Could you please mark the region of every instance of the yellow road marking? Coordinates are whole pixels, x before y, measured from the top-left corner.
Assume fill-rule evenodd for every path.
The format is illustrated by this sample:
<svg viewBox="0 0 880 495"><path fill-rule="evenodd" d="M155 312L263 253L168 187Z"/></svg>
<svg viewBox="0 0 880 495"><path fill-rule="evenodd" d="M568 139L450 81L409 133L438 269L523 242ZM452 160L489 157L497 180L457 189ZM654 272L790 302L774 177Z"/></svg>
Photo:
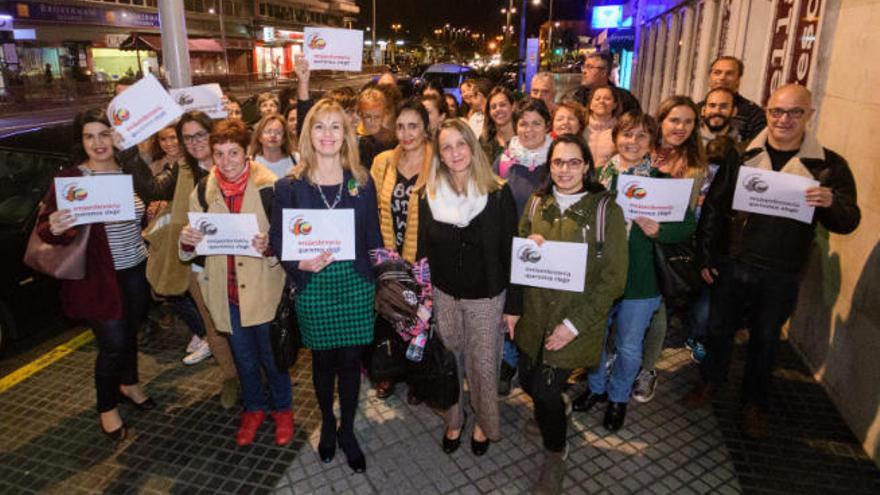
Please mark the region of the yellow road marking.
<svg viewBox="0 0 880 495"><path fill-rule="evenodd" d="M56 347L30 363L16 370L0 380L0 393L2 393L73 352L80 347L93 340L94 336L91 330L86 330L70 340Z"/></svg>

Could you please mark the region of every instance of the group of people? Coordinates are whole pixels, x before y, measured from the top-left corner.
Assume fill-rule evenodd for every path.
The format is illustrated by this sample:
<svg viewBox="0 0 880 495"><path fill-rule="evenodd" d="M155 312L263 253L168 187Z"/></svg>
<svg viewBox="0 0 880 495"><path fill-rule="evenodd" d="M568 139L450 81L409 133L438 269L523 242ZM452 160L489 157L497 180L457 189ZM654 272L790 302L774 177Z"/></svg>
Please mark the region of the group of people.
<svg viewBox="0 0 880 495"><path fill-rule="evenodd" d="M373 310L377 292L370 253L382 247L411 263L426 259L431 272L434 334L456 358L460 386L458 403L439 413L444 423L440 448L452 455L469 426L471 453L482 457L500 437L499 396L509 393L513 377L534 402L534 417L524 431L542 437L545 455L535 492L560 493L565 470L567 416L607 402L602 426L614 432L624 426L629 400L650 401L657 391L657 365L670 321L682 321L702 379L684 399L689 407L702 407L727 377L736 330L744 326L751 332L743 391L743 430L752 437L767 435L770 379L781 327L794 308L801 271L817 224L837 234L854 231L860 218L853 179L844 158L821 146L807 128L813 109L809 90L791 84L776 89L763 110L737 92L744 65L734 57L720 57L711 65L709 94L699 105L684 95L666 98L653 116L643 112L636 97L609 81L613 60L605 53L586 56L581 87L558 102L552 73L535 74L529 96L469 78L461 86L462 103L430 85L420 94L404 100L389 74L359 90L337 89L312 99L307 62L296 61L297 87L257 98L261 118L251 126L243 122L240 103L228 97L228 118L216 121L191 110L138 149L115 151L113 129L100 108L77 116L74 164L60 175L131 174L138 219L74 228L72 212L57 209L54 189L48 192L37 228L44 242L63 244L88 234L86 277L62 282L62 301L69 316L89 321L99 343L95 377L101 430L116 441L128 432L117 406L121 399L143 410L157 406L139 384L136 335L154 297L166 300L194 334L184 361L191 364L213 355L223 371L221 402L227 408L243 403L236 443L250 445L268 413L273 417L277 444L290 443L294 430L289 371L275 364L268 330L287 287L296 287L296 313L304 347L311 349L314 387L322 416L318 456L330 463L339 445L354 472L364 472L367 463L353 429L364 362L377 339L399 338L391 324ZM587 244L585 287L581 293L511 284L511 248L514 237ZM356 259L342 262L326 252L304 261L280 261L283 239L282 210L292 208L353 210ZM805 190L805 203L817 209L812 224L732 209L732 198L740 167L755 167L815 178L821 185ZM659 223L645 216L627 220L614 198L626 175L693 179L694 186L683 221ZM187 220L187 212L255 214L259 228L251 245L262 257L195 254L204 234ZM692 243L704 285L687 298L663 298L658 282L655 245ZM402 376L375 380L376 396L389 397ZM334 412L334 391L338 385L340 419Z"/></svg>

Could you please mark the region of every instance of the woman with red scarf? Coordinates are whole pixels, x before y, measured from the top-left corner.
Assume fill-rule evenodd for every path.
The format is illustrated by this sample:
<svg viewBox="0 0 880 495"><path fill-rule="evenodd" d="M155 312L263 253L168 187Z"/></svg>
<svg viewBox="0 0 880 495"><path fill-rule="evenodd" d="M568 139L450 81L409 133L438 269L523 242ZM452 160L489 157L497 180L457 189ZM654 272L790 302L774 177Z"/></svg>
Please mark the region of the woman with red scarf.
<svg viewBox="0 0 880 495"><path fill-rule="evenodd" d="M291 379L286 369L279 369L274 363L269 336L269 324L274 318L284 285L284 273L279 262L268 248L269 212L273 199L276 176L264 166L247 158L246 150L250 139L247 129L242 122L222 121L214 126L209 138L215 167L190 196L190 212L255 214L260 232L253 237L252 245L261 257L216 255L206 256L204 270L199 275L199 282L207 308L218 330L228 335L241 385L244 408L235 441L241 446L252 443L270 405L275 425L275 443L284 446L293 438L293 416L291 408ZM180 257L185 261L196 257L195 248L205 236L197 227L189 225L183 228L180 238ZM267 380L271 404L267 400L262 383L263 373Z"/></svg>

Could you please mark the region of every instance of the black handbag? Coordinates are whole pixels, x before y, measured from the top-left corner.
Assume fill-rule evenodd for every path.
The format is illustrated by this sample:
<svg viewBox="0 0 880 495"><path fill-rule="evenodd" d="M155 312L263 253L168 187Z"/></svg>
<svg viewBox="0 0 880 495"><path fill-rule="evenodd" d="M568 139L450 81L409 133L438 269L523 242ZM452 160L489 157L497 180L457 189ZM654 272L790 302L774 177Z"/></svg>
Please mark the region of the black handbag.
<svg viewBox="0 0 880 495"><path fill-rule="evenodd" d="M661 293L666 299L671 299L690 296L698 292L703 284L697 265L694 247L692 241L688 240L680 243L668 244L654 242L654 257L658 286Z"/></svg>
<svg viewBox="0 0 880 495"><path fill-rule="evenodd" d="M299 350L302 345L295 308L296 288L292 286L286 286L283 291L281 300L276 311L276 315L270 326L270 340L275 365L281 371L285 371L296 363Z"/></svg>
<svg viewBox="0 0 880 495"><path fill-rule="evenodd" d="M406 372L406 357L405 359L406 346L403 340L393 330L389 330L377 340L371 353L368 371L370 379L374 382L389 381L396 381L403 378ZM379 317L377 323L382 324L387 322L378 323L383 318Z"/></svg>
<svg viewBox="0 0 880 495"><path fill-rule="evenodd" d="M433 328L432 329L424 348L422 360L418 362L407 361L408 370L407 381L413 396L435 409L446 410L459 402L460 387L456 359L454 353L447 349Z"/></svg>

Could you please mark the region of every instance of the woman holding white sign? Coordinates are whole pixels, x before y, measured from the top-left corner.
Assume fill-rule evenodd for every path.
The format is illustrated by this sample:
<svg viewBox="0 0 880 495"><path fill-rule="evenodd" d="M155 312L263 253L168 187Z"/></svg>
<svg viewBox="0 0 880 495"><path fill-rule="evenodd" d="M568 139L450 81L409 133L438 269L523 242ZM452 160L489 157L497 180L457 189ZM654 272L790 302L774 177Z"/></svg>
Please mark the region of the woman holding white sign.
<svg viewBox="0 0 880 495"><path fill-rule="evenodd" d="M54 185L50 185L36 228L41 239L48 244L70 244L80 235L89 235L85 255L85 277L78 280L61 280L60 297L65 313L71 319L88 321L95 335L98 347L95 369L95 382L101 430L112 439L119 442L126 437L127 429L117 407L119 400L130 402L141 410L153 409L156 403L144 394L138 379L137 332L146 320L150 290L145 275L146 247L141 235L147 192L140 190L138 181L133 181L136 187L134 200L135 220L91 224L85 232L82 227L74 228L76 218L69 209L59 210ZM92 177L123 174L122 168L115 158L112 129L103 109L97 108L80 113L74 121L74 133L79 138L72 155L76 166L64 168L58 177ZM88 193L87 186L77 189L69 188L68 195L85 198Z"/></svg>
<svg viewBox="0 0 880 495"><path fill-rule="evenodd" d="M374 311L374 287L369 251L382 246L377 215L376 191L366 169L360 165L354 130L341 104L329 99L322 99L316 103L304 118L300 144L301 161L292 174L277 182L269 242L275 252L283 253L285 243L294 243L294 237L307 239L320 225L291 221L289 225L282 223L285 209L349 211L353 213L354 260L336 261L328 250L310 259L282 262L291 282L297 287L296 311L303 344L312 350L313 382L322 417L321 434L317 452L323 462L332 462L338 444L345 454L349 465L355 472L365 472L367 462L355 436L353 426L358 400L362 359L365 346L373 341ZM333 408L334 389L338 378L341 421L338 427Z"/></svg>
<svg viewBox="0 0 880 495"><path fill-rule="evenodd" d="M261 164L250 161L245 154L250 138L244 123L235 121L221 121L214 126L210 135L214 167L189 196L189 211L225 214L255 214L259 232L250 243L259 256L206 255L204 270L197 275L205 304L218 331L227 334L241 385L244 408L235 442L241 446L251 444L270 406L261 380L265 374L271 400L271 414L275 422L275 439L278 446L291 442L294 430L291 403L291 379L286 369L279 369L274 362L269 335L269 324L274 319L284 284L284 273L277 259L268 249L269 213L276 176ZM208 229L187 224L180 233L180 258L189 261L196 257L195 248L212 232Z"/></svg>
<svg viewBox="0 0 880 495"><path fill-rule="evenodd" d="M456 355L460 381L467 377L471 404L476 415L471 442L472 453L478 456L486 454L490 443L501 438L497 395L498 375L504 333L501 324L510 277L511 243L516 231L517 218L514 197L508 184L493 172L476 136L467 123L460 119L449 119L442 124L433 145L435 154L419 206L419 248L424 250L429 262L434 286L434 312L438 332L447 348ZM466 419L464 393L460 390L458 403L442 413L446 427L442 443L443 451L450 454L458 449Z"/></svg>
<svg viewBox="0 0 880 495"><path fill-rule="evenodd" d="M556 139L549 150L551 183L531 196L519 225L519 235L533 240L540 246L546 241L587 244L586 273L584 291L576 292L544 288L512 286L510 296L512 314L505 318L510 333L521 351L518 366L520 385L534 399L535 417L545 446L545 461L538 483L542 493L560 493L565 469L567 419L562 395L568 377L573 369L594 367L599 362L608 313L615 300L622 295L627 273L626 229L621 208L614 202L614 195L594 180L594 171L589 149L583 139L570 133Z"/></svg>
<svg viewBox="0 0 880 495"><path fill-rule="evenodd" d="M698 106L687 96L672 96L663 101L660 106L657 115L660 137L658 145L652 153L652 164L656 169L672 178L694 178L694 188L691 194L690 208L697 212L702 199L708 191L711 180L708 171L708 163L700 131ZM692 306L686 301L679 301L680 297L662 301L650 325L645 337L642 367L634 385L632 394L634 401L647 402L654 398L657 382L656 364L661 355L668 327L668 309L682 316L682 320L687 320L687 312ZM708 318L709 290L705 290L702 296L694 302L697 312Z"/></svg>
<svg viewBox="0 0 880 495"><path fill-rule="evenodd" d="M660 223L650 218L640 217L633 219L628 226L628 273L623 298L612 308L609 322L616 326L613 335L616 357L611 365L611 356L605 348L599 365L588 376L588 390L572 402L575 411L588 411L597 403L608 402L603 424L607 430L616 431L623 425L634 381L640 369L645 332L661 301L654 264L654 242L675 243L685 240L694 232L695 224L692 210L688 209L683 222ZM611 133L618 152L600 172L598 177L606 179L609 190L628 195L632 191L619 191L619 182L627 176L660 177L665 176L651 165L651 153L657 133L657 122L649 115L631 111L622 115ZM607 365L612 367L610 374L606 374Z"/></svg>

